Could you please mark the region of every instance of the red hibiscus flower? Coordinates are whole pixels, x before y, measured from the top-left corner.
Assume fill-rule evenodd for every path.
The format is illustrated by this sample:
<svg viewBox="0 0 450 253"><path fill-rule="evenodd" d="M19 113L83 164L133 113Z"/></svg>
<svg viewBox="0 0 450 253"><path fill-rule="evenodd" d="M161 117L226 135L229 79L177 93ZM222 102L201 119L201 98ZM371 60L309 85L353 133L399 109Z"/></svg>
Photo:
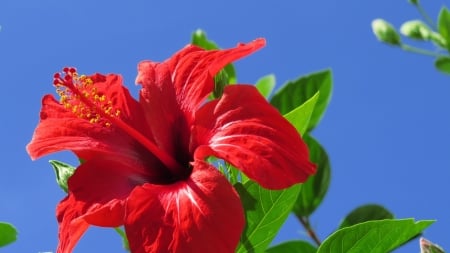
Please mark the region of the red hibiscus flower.
<svg viewBox="0 0 450 253"><path fill-rule="evenodd" d="M233 49L206 51L195 46L189 45L161 64L145 60L139 64L136 82L142 85L139 101L135 100L123 85L121 77L116 74L83 76L78 74L74 68L65 68L63 72L55 74L54 83L60 98L59 102L51 95L44 96L38 125L27 149L32 159L63 150L72 150L83 162L68 181L68 196L57 206L57 218L60 224L58 253L71 252L89 225L109 227L125 226L131 252L234 252L245 224L243 209L238 195L224 175L204 160L211 156L225 160L265 187L272 189L281 189L306 180L315 170L314 165L309 162L307 148L296 131L258 92L254 87L246 85L227 85L221 97L211 101L205 100L214 88L213 77L227 64L251 53L264 46L265 40L259 39L247 44L242 44Z"/></svg>

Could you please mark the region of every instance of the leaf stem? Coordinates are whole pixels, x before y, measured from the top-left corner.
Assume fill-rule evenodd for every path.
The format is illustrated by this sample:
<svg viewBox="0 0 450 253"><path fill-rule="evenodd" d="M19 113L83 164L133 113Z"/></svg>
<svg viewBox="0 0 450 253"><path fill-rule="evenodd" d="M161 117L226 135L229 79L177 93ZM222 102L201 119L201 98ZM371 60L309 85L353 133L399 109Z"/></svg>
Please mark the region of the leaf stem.
<svg viewBox="0 0 450 253"><path fill-rule="evenodd" d="M444 55L437 53L427 50L422 49L405 44L401 44L400 47L402 49L405 51L411 52L428 56L436 57L440 57Z"/></svg>
<svg viewBox="0 0 450 253"><path fill-rule="evenodd" d="M419 3L416 5L415 5L418 11L423 18L427 24L435 30L437 30L437 26L435 25L433 21L430 17L422 7Z"/></svg>
<svg viewBox="0 0 450 253"><path fill-rule="evenodd" d="M312 228L310 224L309 217L296 215L298 219L307 232L309 237L314 241L317 246L321 246L321 242L313 228Z"/></svg>
<svg viewBox="0 0 450 253"><path fill-rule="evenodd" d="M114 227L114 230L122 237L123 245L124 249L128 251L129 253L130 251L129 246L126 234L120 227Z"/></svg>
<svg viewBox="0 0 450 253"><path fill-rule="evenodd" d="M114 230L122 237L126 237L126 235L124 231L119 227L114 227Z"/></svg>

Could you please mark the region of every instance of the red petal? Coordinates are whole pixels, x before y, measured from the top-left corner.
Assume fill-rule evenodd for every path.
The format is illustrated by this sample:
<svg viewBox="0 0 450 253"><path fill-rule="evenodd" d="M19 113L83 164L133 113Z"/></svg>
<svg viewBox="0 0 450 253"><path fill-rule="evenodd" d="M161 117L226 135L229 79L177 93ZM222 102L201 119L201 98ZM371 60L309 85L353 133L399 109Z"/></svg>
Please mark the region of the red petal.
<svg viewBox="0 0 450 253"><path fill-rule="evenodd" d="M119 214L122 219L123 217L123 202L118 200L113 200L101 206L95 206L91 209L87 210L87 204L81 201L77 201L75 196L71 194L57 206L57 216L59 223L59 242L57 248L57 253L63 253L72 252L79 240L91 224L101 224L108 227L116 227L121 225L124 219L118 220Z"/></svg>
<svg viewBox="0 0 450 253"><path fill-rule="evenodd" d="M59 223L59 241L57 249L57 253L63 253L72 252L76 244L84 233L88 229L89 225L83 218L79 218L81 211L84 207L83 203L75 201L74 197L70 195L60 203L57 207L57 215Z"/></svg>
<svg viewBox="0 0 450 253"><path fill-rule="evenodd" d="M146 116L155 136L158 146L162 147L167 153L175 155L176 150L182 149L186 150L189 142L189 125L191 124L194 113L198 108L209 93L213 90L214 84L213 78L218 71L228 64L257 50L265 45L264 39L259 39L247 44L242 44L234 48L225 50L213 50L207 51L192 45L186 47L166 61L162 63L157 63L149 61L143 61L138 66L138 75L136 79L136 83L142 84L141 97L141 101L146 112ZM181 147L173 147L175 142Z"/></svg>
<svg viewBox="0 0 450 253"><path fill-rule="evenodd" d="M306 180L308 176L315 172L315 166L310 162L307 147L293 126L285 119L265 100L253 86L239 85L227 86L221 98L206 104L197 112L195 126L195 138L199 144L204 144L195 150L195 159L203 159L211 154L227 161L244 172L249 177L259 183L264 187L272 189L281 189Z"/></svg>
<svg viewBox="0 0 450 253"><path fill-rule="evenodd" d="M136 143L125 133L113 126L109 127L99 124L91 123L87 120L79 117L68 110L50 95L46 95L43 99L40 117L41 119L36 129L31 142L27 145L27 150L31 157L35 159L47 154L63 150L71 150L79 154L84 153L84 159L88 159L89 153L96 152L114 154L122 154L133 157L137 154L130 154L131 146ZM149 132L145 124L145 120L140 117L142 110L137 102L132 98L127 89L122 86L122 81L120 76L114 75L102 76L98 74L93 76L94 81L100 80L102 82L96 82L95 85L99 92L106 95L113 103L113 106L121 112L120 118L149 137Z"/></svg>
<svg viewBox="0 0 450 253"><path fill-rule="evenodd" d="M230 253L235 251L245 224L244 215L239 197L225 177L208 164L202 161L196 161L193 165L193 171L189 179L169 185L158 185L146 184L135 189L130 196L127 205L127 218L125 226L130 246L131 252L136 253L159 252L203 252Z"/></svg>
<svg viewBox="0 0 450 253"><path fill-rule="evenodd" d="M178 100L184 112L188 112L193 113L199 106L210 92L212 92L214 86L213 77L228 64L248 55L265 46L265 39L258 39L246 44L240 44L234 48L223 50L201 50L186 54L182 51L178 53L172 58L165 62L169 67L171 74L171 78L176 90ZM192 46L183 49L190 51Z"/></svg>
<svg viewBox="0 0 450 253"><path fill-rule="evenodd" d="M124 210L125 201L129 194L138 182L139 175L134 175L130 173L133 169L118 161L97 159L88 161L80 166L69 180L69 196L60 203L57 208L57 217L60 224L59 241L58 252L71 252L74 247L89 225L103 226L108 227L116 227L123 224L125 208Z"/></svg>

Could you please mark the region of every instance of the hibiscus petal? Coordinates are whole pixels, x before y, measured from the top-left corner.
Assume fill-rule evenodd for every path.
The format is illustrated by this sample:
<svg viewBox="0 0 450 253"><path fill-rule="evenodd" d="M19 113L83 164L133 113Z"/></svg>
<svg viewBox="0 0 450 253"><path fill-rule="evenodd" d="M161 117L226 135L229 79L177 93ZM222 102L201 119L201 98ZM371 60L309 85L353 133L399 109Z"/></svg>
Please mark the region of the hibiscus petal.
<svg viewBox="0 0 450 253"><path fill-rule="evenodd" d="M69 180L69 196L64 199L57 207L57 217L60 224L59 241L58 252L71 252L89 225L103 226L108 227L116 227L123 224L125 208L125 201L129 194L137 184L142 183L142 181L138 180L140 175L133 175L130 171L134 170L128 165L116 160L95 159L86 162L79 166L72 177Z"/></svg>
<svg viewBox="0 0 450 253"><path fill-rule="evenodd" d="M154 86L160 87L165 86L172 86L174 89L176 100L183 111L186 113L195 111L209 93L212 92L214 84L213 77L228 64L252 53L265 45L265 39L258 39L246 44L240 44L234 48L222 50L205 50L192 45L187 46L169 59L160 64L156 64L149 61L144 61L139 64L138 69L138 75L135 82L142 84L143 91ZM144 95L150 95L150 93L143 92ZM147 68L155 68L151 71ZM161 100L160 96L157 100Z"/></svg>
<svg viewBox="0 0 450 253"><path fill-rule="evenodd" d="M195 111L200 105L208 94L213 90L214 86L213 77L228 64L248 55L265 46L265 39L257 39L247 44L240 44L234 48L222 50L201 50L187 54L182 52L165 62L169 67L171 74L172 81L175 86L178 100L184 112L191 113ZM179 54L183 57L176 57ZM188 46L187 50L190 50Z"/></svg>
<svg viewBox="0 0 450 253"><path fill-rule="evenodd" d="M243 85L226 86L223 96L219 99L206 104L197 112L193 138L197 143L192 146L202 145L196 149L194 156L198 160L212 155L225 160L244 172L248 177L258 182L264 187L271 189L281 189L306 180L308 176L315 172L315 166L310 162L307 147L294 127L274 108L265 100L253 86Z"/></svg>
<svg viewBox="0 0 450 253"><path fill-rule="evenodd" d="M77 201L75 196L71 194L60 203L57 207L57 217L59 224L59 242L57 248L57 253L63 253L72 252L80 238L81 238L90 225L101 225L109 227L117 227L121 225L124 219L118 219L118 217L123 217L123 205L122 201L116 200L112 200L108 203L104 204L100 207L99 205L89 208L87 204L81 201Z"/></svg>
<svg viewBox="0 0 450 253"><path fill-rule="evenodd" d="M63 253L72 252L76 244L88 228L89 224L81 218L79 218L80 214L84 208L84 204L80 202L75 201L73 196L69 196L60 203L57 207L57 216L59 223L59 242L57 248L57 253Z"/></svg>
<svg viewBox="0 0 450 253"><path fill-rule="evenodd" d="M241 44L234 48L223 50L205 50L192 45L187 46L169 59L162 63L157 63L149 61L144 61L138 64L138 74L135 82L142 85L141 96L141 102L146 112L146 116L154 134L157 143L162 149L168 153L178 157L188 156L185 154L176 154L176 150L186 150L189 142L189 126L192 121L194 113L214 87L214 82L213 77L226 65L259 49L265 45L264 39L259 39L247 44Z"/></svg>
<svg viewBox="0 0 450 253"><path fill-rule="evenodd" d="M245 224L243 209L239 197L229 182L212 166L202 161L195 161L193 165L193 170L190 178L170 185L160 185L146 184L135 189L129 197L127 205L127 214L125 226L131 252L136 253L159 252L203 252L230 253L235 251Z"/></svg>

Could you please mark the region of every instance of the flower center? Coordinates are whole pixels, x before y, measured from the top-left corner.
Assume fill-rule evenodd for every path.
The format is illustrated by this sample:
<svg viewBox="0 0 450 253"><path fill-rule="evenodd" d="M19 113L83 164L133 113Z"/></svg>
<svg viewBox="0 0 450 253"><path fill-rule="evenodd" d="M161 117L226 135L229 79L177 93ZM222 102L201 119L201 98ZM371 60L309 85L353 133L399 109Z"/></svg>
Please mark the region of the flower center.
<svg viewBox="0 0 450 253"><path fill-rule="evenodd" d="M79 75L74 68L63 68L64 77L63 78L59 72L54 75L54 83L57 93L60 97L60 102L64 107L66 109L71 111L80 118L88 120L91 123L96 123L107 127L111 126L111 122L101 115L101 114L105 114L111 117L118 117L121 111L113 107L112 101L107 99L106 95L99 93L92 79L84 75ZM83 100L87 100L91 102L90 104L86 104ZM103 112L100 114L99 111Z"/></svg>
<svg viewBox="0 0 450 253"><path fill-rule="evenodd" d="M53 83L60 98L60 102L67 110L71 110L75 115L92 123L98 124L105 127L109 127L113 124L121 129L144 146L149 151L159 159L173 175L185 175L186 169L182 166L172 157L157 147L154 143L141 133L120 119L120 110L115 108L111 100L109 100L105 94L100 93L95 85L95 80L83 75L78 75L76 69L65 67L62 73L55 73Z"/></svg>

